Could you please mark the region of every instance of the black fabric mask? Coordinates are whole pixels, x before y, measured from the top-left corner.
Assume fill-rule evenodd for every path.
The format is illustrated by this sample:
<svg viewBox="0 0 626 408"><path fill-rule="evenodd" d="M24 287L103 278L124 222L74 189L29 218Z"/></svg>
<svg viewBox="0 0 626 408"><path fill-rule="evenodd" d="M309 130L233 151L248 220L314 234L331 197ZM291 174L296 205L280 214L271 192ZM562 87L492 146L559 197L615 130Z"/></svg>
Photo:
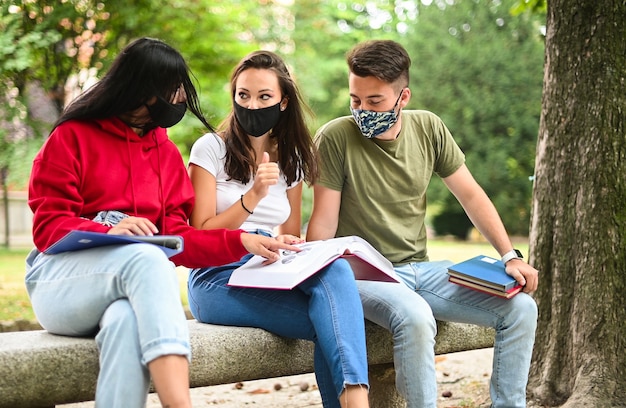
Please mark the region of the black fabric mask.
<svg viewBox="0 0 626 408"><path fill-rule="evenodd" d="M173 104L161 97L157 95L157 99L155 103L151 105L145 105L153 122L146 127L151 127L152 124L163 128L168 128L173 126L180 122L185 114L187 106L185 102Z"/></svg>
<svg viewBox="0 0 626 408"><path fill-rule="evenodd" d="M259 137L263 135L273 128L278 122L281 113L280 102L275 105L269 107L258 109L249 109L241 106L234 101L234 111L236 120L249 136Z"/></svg>

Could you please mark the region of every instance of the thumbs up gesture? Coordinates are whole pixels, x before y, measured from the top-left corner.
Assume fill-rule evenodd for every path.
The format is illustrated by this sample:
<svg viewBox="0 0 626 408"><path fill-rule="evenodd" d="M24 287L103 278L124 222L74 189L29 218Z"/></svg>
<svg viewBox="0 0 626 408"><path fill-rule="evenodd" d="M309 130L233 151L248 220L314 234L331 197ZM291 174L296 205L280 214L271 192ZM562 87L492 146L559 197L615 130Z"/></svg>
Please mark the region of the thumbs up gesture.
<svg viewBox="0 0 626 408"><path fill-rule="evenodd" d="M268 153L264 151L261 163L258 166L254 179L252 190L260 199L267 195L270 186L277 184L280 174L278 163L270 162Z"/></svg>

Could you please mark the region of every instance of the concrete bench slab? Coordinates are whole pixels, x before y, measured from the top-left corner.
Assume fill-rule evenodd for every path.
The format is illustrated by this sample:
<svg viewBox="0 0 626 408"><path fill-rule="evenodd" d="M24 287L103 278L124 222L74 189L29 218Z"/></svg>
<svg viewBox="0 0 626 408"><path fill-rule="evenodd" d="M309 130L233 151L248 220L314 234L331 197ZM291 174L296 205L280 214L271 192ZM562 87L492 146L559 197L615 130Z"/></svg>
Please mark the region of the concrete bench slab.
<svg viewBox="0 0 626 408"><path fill-rule="evenodd" d="M98 370L98 351L93 338L77 338L53 335L43 330L0 333L0 408L39 407L53 407L60 404L93 400ZM189 324L192 350L192 363L190 369L190 387L200 387L267 378L279 377L313 372L313 344L308 341L282 338L260 329L209 325L190 320ZM393 369L393 347L390 332L368 322L366 326L368 354L370 369L370 403L373 408L380 407L391 408L403 406L403 402L395 392ZM494 338L494 329L462 324L438 322L436 353L441 354L492 347Z"/></svg>

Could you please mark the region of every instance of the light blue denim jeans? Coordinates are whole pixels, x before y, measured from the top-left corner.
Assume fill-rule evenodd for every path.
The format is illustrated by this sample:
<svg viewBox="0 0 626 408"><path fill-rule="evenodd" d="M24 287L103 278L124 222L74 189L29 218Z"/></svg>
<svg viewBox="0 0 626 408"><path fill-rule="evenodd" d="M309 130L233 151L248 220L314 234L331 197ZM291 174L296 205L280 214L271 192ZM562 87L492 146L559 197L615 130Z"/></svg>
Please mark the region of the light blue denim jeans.
<svg viewBox="0 0 626 408"><path fill-rule="evenodd" d="M452 262L440 261L405 264L394 269L405 285L395 285L381 282L357 281L364 309L365 318L389 330L392 334L394 342L394 362L396 373L396 386L400 395L406 399L408 408L436 408L437 390L434 355L436 328L435 320L460 322L492 327L496 330L492 376L490 383L490 394L493 407L526 407L526 388L537 322L537 307L533 298L522 292L509 300L489 295L448 282L447 268Z"/></svg>
<svg viewBox="0 0 626 408"><path fill-rule="evenodd" d="M188 326L180 298L179 286L174 266L156 246L145 244L117 245L51 255L43 254L33 250L27 259L26 285L34 311L40 324L51 333L68 336L95 336L100 353L100 366L96 394L96 407L140 408L145 406L150 382L147 364L156 358L167 355L183 355L190 359Z"/></svg>
<svg viewBox="0 0 626 408"><path fill-rule="evenodd" d="M215 324L261 328L284 337L312 340L315 344L314 359L315 372L324 407L340 407L338 397L347 385L362 385L369 387L363 311L352 270L346 260L339 259L309 278L292 290L279 290L233 287L226 286L234 269L250 258L248 254L238 262L220 267L191 270L188 285L189 303L192 315L200 322Z"/></svg>

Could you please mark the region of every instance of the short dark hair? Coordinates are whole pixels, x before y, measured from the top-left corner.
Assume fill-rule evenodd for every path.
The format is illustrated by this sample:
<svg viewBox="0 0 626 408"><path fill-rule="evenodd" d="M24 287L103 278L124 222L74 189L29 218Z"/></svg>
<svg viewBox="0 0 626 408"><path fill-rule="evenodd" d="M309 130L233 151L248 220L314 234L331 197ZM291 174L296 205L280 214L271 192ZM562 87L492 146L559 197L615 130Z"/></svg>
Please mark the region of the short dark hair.
<svg viewBox="0 0 626 408"><path fill-rule="evenodd" d="M132 42L123 49L113 62L110 68L102 79L68 105L54 127L68 120L75 119L100 119L117 116L130 112L142 106L150 99L155 96L160 96L168 100L182 84L185 90L188 108L208 129L212 130L211 126L204 117L199 106L197 93L192 81L192 75L188 66L181 54L163 41L153 38L143 37Z"/></svg>
<svg viewBox="0 0 626 408"><path fill-rule="evenodd" d="M390 84L402 82L398 85L402 88L409 85L409 69L411 64L411 60L407 52L402 45L394 41L388 40L371 40L356 45L352 50L348 52L346 58L350 71L355 75L362 77L372 76Z"/></svg>

